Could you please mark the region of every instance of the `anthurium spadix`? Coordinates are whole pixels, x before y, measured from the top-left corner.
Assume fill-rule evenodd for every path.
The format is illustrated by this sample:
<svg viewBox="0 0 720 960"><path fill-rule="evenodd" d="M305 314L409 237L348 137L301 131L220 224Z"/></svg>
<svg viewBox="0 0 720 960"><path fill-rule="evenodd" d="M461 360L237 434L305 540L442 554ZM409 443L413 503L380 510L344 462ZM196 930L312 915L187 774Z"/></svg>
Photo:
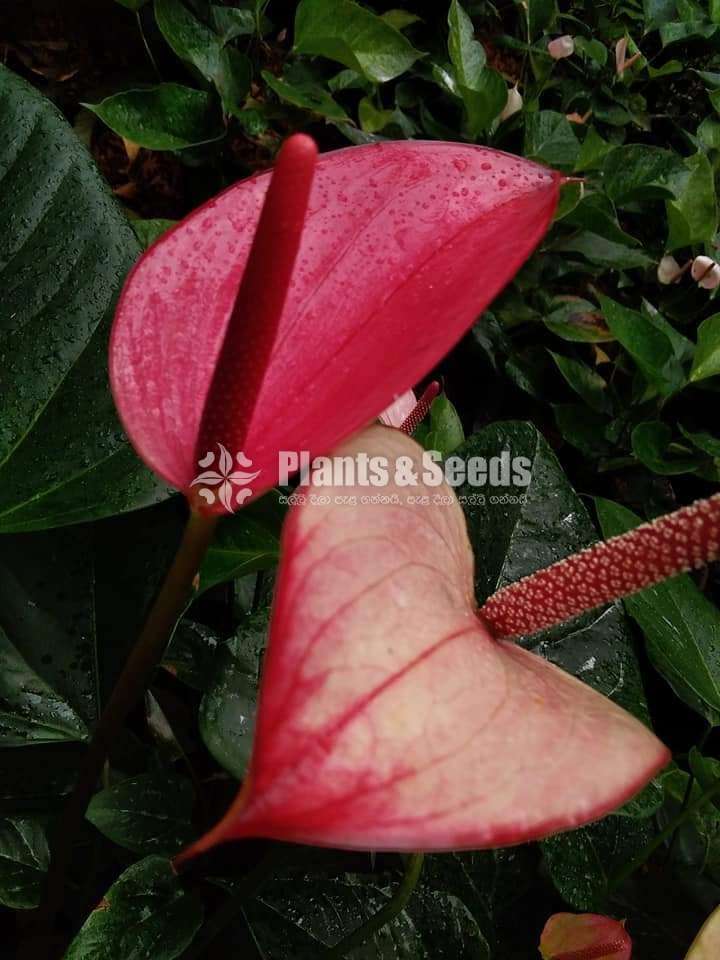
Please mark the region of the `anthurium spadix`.
<svg viewBox="0 0 720 960"><path fill-rule="evenodd" d="M474 595L474 561L462 510L447 486L424 485L421 447L401 432L376 424L337 448L334 455L351 458L360 453L389 464L389 484L373 499L365 486L309 487L305 504L291 510L284 529L280 570L262 682L253 754L243 790L223 821L180 858L191 856L227 839L255 836L338 847L404 851L479 848L520 843L597 819L633 796L669 759L668 751L643 724L583 683L538 656L496 636L477 610ZM412 473L418 483L402 483ZM393 468L403 463L403 477Z"/></svg>
<svg viewBox="0 0 720 960"><path fill-rule="evenodd" d="M111 378L116 404L131 441L144 460L169 483L189 495L201 509L225 512L219 497L212 506L199 500L192 481L204 470L217 469L221 447L242 459L231 468L251 478L254 497L278 482L278 450L326 453L339 441L369 423L435 365L508 282L542 238L555 211L561 180L558 174L517 157L481 147L439 142L385 142L331 152L316 159L311 139L297 134L284 144L275 171L240 182L199 209L163 237L141 259L129 277L119 302L111 344Z"/></svg>

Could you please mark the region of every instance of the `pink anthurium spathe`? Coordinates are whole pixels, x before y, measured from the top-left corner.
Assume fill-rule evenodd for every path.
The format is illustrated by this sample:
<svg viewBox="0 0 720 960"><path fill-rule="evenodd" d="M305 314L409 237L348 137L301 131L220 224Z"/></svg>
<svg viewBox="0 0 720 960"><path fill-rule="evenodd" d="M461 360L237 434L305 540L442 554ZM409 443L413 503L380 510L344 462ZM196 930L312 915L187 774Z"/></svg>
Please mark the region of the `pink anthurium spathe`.
<svg viewBox="0 0 720 960"><path fill-rule="evenodd" d="M221 499L212 495L236 472L253 474L252 497L278 483L278 450L306 450L319 455L372 420L427 373L457 341L537 246L553 217L562 178L558 174L517 157L482 147L436 142L386 142L327 153L316 160L314 143L298 134L284 144L275 171L240 182L199 209L154 244L131 273L118 304L110 351L111 382L120 417L136 450L150 467L204 511L225 512ZM192 483L207 469L222 476L214 488ZM218 470L221 446L240 461ZM238 496L246 499L251 484L243 480Z"/></svg>
<svg viewBox="0 0 720 960"><path fill-rule="evenodd" d="M474 598L473 557L462 510L448 487L423 485L422 448L398 430L374 425L333 451L336 457L380 457L390 466L388 487L308 486L306 504L292 509L284 529L280 570L260 696L254 747L248 776L238 799L221 823L180 857L181 861L225 840L254 836L348 848L411 851L493 847L523 842L595 820L632 797L670 758L667 750L642 723L584 684L538 656L510 642L499 640L479 615ZM401 465L418 483L404 486L393 465Z"/></svg>
<svg viewBox="0 0 720 960"><path fill-rule="evenodd" d="M540 954L544 960L632 960L632 941L623 923L603 915L559 913L550 917L542 932L540 943Z"/></svg>

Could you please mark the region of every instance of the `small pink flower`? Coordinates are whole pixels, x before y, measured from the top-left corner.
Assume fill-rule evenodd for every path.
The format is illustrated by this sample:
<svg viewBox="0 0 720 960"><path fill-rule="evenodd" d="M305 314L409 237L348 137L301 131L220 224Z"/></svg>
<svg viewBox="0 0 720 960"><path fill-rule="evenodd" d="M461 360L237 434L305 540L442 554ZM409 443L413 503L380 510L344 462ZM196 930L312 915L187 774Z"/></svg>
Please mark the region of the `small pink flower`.
<svg viewBox="0 0 720 960"><path fill-rule="evenodd" d="M541 935L540 950L543 960L631 960L632 950L632 941L625 928L623 923L602 915L558 913L550 917Z"/></svg>
<svg viewBox="0 0 720 960"><path fill-rule="evenodd" d="M720 285L720 266L711 258L707 256L699 256L694 259L691 271L692 278L696 281L701 288L710 290L715 289Z"/></svg>
<svg viewBox="0 0 720 960"><path fill-rule="evenodd" d="M547 49L548 53L553 59L557 60L569 57L573 55L575 51L575 43L574 38L570 35L564 35L548 42Z"/></svg>

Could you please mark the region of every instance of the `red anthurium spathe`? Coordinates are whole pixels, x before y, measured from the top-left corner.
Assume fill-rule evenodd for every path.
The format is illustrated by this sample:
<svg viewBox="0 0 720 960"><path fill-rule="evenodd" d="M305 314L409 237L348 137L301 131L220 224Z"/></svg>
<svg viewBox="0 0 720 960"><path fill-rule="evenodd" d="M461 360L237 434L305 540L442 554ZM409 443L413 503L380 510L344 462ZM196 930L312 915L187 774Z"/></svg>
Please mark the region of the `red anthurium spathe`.
<svg viewBox="0 0 720 960"><path fill-rule="evenodd" d="M482 147L436 142L386 142L331 152L315 160L314 144L301 134L285 143L274 172L243 181L206 204L155 243L130 274L118 306L111 345L111 381L120 417L138 453L158 474L208 510L225 511L218 497L213 506L201 503L193 481L204 469L222 473L223 483L235 471L253 475L253 497L278 482L278 450L306 450L319 455L373 419L436 364L516 272L544 235L557 205L561 176L517 157ZM221 444L237 460L224 473L217 470Z"/></svg>
<svg viewBox="0 0 720 960"><path fill-rule="evenodd" d="M540 952L543 960L631 960L632 952L632 941L623 923L603 915L559 913L550 917L542 932L540 943Z"/></svg>
<svg viewBox="0 0 720 960"><path fill-rule="evenodd" d="M223 821L180 858L191 856L227 839L254 836L349 848L409 851L494 847L522 842L594 820L625 802L668 762L669 753L645 726L592 689L540 657L506 641L498 641L478 615L474 599L473 560L463 512L447 486L423 486L420 447L402 432L376 425L335 449L335 457L383 457L391 466L388 487L310 485L302 490L308 500L292 510L284 527L281 564L260 696L253 755L243 791ZM419 484L404 486L392 466L402 459ZM448 505L432 502L440 494Z"/></svg>

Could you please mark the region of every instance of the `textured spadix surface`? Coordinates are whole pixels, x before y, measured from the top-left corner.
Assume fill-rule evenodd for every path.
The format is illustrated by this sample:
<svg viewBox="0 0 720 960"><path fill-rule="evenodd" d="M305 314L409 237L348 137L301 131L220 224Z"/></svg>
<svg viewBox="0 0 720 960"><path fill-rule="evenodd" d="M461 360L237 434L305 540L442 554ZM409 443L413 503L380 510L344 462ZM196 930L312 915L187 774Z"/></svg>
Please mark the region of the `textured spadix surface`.
<svg viewBox="0 0 720 960"><path fill-rule="evenodd" d="M667 750L642 724L590 688L539 657L511 643L495 640L477 616L473 592L473 559L460 507L447 486L319 486L310 484L306 504L292 509L284 530L278 587L262 683L254 748L247 784L223 822L189 851L190 855L225 839L257 835L322 845L411 851L473 848L518 843L596 819L630 798L670 759ZM414 441L394 429L374 425L336 449L335 456L403 457L418 476L422 451ZM393 502L362 502L363 497L397 500Z"/></svg>
<svg viewBox="0 0 720 960"><path fill-rule="evenodd" d="M433 367L515 273L545 233L558 200L559 175L519 158L480 147L432 142L389 142L331 152L318 159L302 239L271 356L257 359L263 373L248 385L240 375L232 390L210 388L271 174L265 174L239 183L198 210L153 246L132 271L118 307L111 347L111 374L115 399L128 434L144 460L175 487L187 490L208 448L209 436L199 440L201 422L224 421L228 435L213 438L234 453L241 450L260 474L252 488L255 496L277 482L277 451L306 449L321 454L378 414ZM272 261L265 263L268 284L274 283ZM247 338L251 359L254 336Z"/></svg>

